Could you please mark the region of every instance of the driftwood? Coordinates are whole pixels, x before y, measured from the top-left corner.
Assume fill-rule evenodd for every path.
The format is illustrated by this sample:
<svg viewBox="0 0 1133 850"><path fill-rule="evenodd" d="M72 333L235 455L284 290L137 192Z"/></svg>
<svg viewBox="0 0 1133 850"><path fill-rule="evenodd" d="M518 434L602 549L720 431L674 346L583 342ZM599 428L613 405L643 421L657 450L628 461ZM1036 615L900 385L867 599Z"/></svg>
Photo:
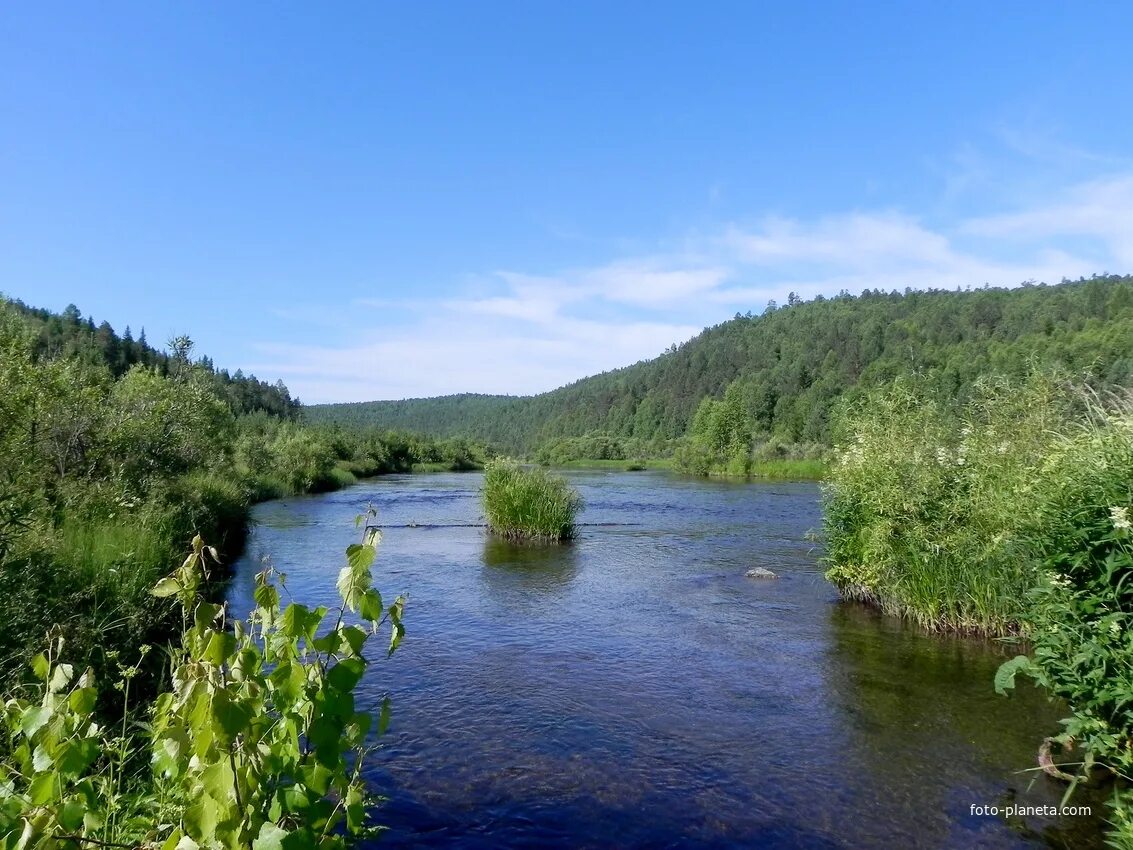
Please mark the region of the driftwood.
<svg viewBox="0 0 1133 850"><path fill-rule="evenodd" d="M1060 742L1051 737L1045 737L1039 749L1038 756L1038 762L1043 771L1049 776L1067 782L1075 782L1076 777L1061 770L1053 761L1052 750L1053 745ZM1073 741L1062 745L1064 750L1069 750L1073 748Z"/></svg>

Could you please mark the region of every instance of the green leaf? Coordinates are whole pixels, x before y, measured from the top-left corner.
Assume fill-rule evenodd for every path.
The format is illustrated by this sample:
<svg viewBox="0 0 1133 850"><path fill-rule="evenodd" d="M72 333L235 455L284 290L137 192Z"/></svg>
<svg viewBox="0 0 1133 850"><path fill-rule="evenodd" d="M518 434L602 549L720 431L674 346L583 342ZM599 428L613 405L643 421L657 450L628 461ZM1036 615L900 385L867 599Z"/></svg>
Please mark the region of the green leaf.
<svg viewBox="0 0 1133 850"><path fill-rule="evenodd" d="M354 570L359 572L368 569L373 564L376 554L376 547L372 545L360 544L352 544L347 547L346 553L348 565Z"/></svg>
<svg viewBox="0 0 1133 850"><path fill-rule="evenodd" d="M255 589L254 594L254 602L260 607L272 611L278 610L280 601L280 596L278 591L272 584L262 584Z"/></svg>
<svg viewBox="0 0 1133 850"><path fill-rule="evenodd" d="M175 579L171 577L166 577L159 581L150 591L153 596L163 598L175 595L182 591L182 585Z"/></svg>
<svg viewBox="0 0 1133 850"><path fill-rule="evenodd" d="M298 603L290 603L285 610L282 619L282 629L285 635L294 639L303 637L305 633L307 618L310 612L306 607Z"/></svg>
<svg viewBox="0 0 1133 850"><path fill-rule="evenodd" d="M31 706L24 710L20 722L21 729L26 736L30 738L51 718L53 712L51 708L42 706Z"/></svg>
<svg viewBox="0 0 1133 850"><path fill-rule="evenodd" d="M38 745L33 752L33 767L36 772L42 772L46 771L53 765L54 761L50 753L41 745Z"/></svg>
<svg viewBox="0 0 1133 850"><path fill-rule="evenodd" d="M325 796L328 792L334 775L332 771L320 764L315 764L304 766L302 770L303 781L310 789L320 796Z"/></svg>
<svg viewBox="0 0 1133 850"><path fill-rule="evenodd" d="M76 689L69 695L68 702L71 709L76 713L82 715L88 715L94 710L97 700L97 689L90 687Z"/></svg>
<svg viewBox="0 0 1133 850"><path fill-rule="evenodd" d="M84 826L84 816L86 812L86 808L82 802L73 799L66 801L59 811L58 819L61 826L67 831L73 833L78 832Z"/></svg>
<svg viewBox="0 0 1133 850"><path fill-rule="evenodd" d="M347 828L350 833L359 834L365 825L366 814L364 793L358 785L352 784L347 793L346 798Z"/></svg>
<svg viewBox="0 0 1133 850"><path fill-rule="evenodd" d="M234 636L227 632L214 631L211 635L203 656L205 660L219 667L225 664L236 649L236 640Z"/></svg>
<svg viewBox="0 0 1133 850"><path fill-rule="evenodd" d="M55 785L57 777L54 773L42 773L34 777L30 784L28 791L28 795L32 804L36 806L45 805L54 798Z"/></svg>
<svg viewBox="0 0 1133 850"><path fill-rule="evenodd" d="M50 664L44 654L40 653L35 656L31 662L31 666L37 678L42 681L47 681L50 670Z"/></svg>
<svg viewBox="0 0 1133 850"><path fill-rule="evenodd" d="M348 693L352 691L365 672L365 662L360 658L346 658L335 665L327 672L327 683L333 688L344 693Z"/></svg>
<svg viewBox="0 0 1133 850"><path fill-rule="evenodd" d="M1020 672L1029 673L1033 665L1031 659L1024 655L1018 655L999 666L994 678L994 685L996 693L1000 695L1006 695L1008 690L1015 688L1016 674Z"/></svg>
<svg viewBox="0 0 1133 850"><path fill-rule="evenodd" d="M363 649L368 637L366 632L356 626L347 626L339 630L343 641L355 656L361 656Z"/></svg>
<svg viewBox="0 0 1133 850"><path fill-rule="evenodd" d="M53 669L49 686L49 692L56 693L66 688L73 678L73 666L69 664L59 664Z"/></svg>
<svg viewBox="0 0 1133 850"><path fill-rule="evenodd" d="M363 594L359 604L359 614L365 619L373 623L380 621L384 613L383 606L383 601L380 593L375 588L370 588Z"/></svg>
<svg viewBox="0 0 1133 850"><path fill-rule="evenodd" d="M213 798L205 793L196 797L193 803L186 808L183 818L183 823L188 833L200 841L211 842L214 838L219 817L219 806Z"/></svg>
<svg viewBox="0 0 1133 850"><path fill-rule="evenodd" d="M65 777L80 777L99 755L99 747L97 738L92 737L74 741L64 742L55 755L55 762L60 773Z"/></svg>
<svg viewBox="0 0 1133 850"><path fill-rule="evenodd" d="M288 835L287 831L272 823L265 822L261 827L258 835L252 844L252 850L283 850L283 841Z"/></svg>
<svg viewBox="0 0 1133 850"><path fill-rule="evenodd" d="M242 732L246 730L252 717L251 711L245 706L238 702L234 701L226 691L218 691L213 695L212 706L212 717L222 732L226 743L231 743Z"/></svg>

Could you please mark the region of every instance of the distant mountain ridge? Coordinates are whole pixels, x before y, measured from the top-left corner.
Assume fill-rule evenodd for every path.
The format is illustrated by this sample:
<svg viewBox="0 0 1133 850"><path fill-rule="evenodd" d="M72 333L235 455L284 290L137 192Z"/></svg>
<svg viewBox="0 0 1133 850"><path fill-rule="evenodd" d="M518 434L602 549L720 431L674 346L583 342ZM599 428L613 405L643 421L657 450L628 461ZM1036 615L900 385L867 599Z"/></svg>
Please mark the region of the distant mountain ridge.
<svg viewBox="0 0 1133 850"><path fill-rule="evenodd" d="M1052 285L1027 283L1011 289L865 291L859 296L843 294L737 316L650 360L582 379L552 391L532 396L459 394L432 398L305 406L302 413L309 421L405 430L441 437L462 436L481 440L511 452L529 452L549 440L600 433L632 441L644 452L658 452L686 433L703 399L721 399L729 392L753 433L787 442L828 442L830 412L843 396L913 371L928 376L947 392L960 394L980 375L988 372L1019 373L1034 363L1059 364L1101 384L1128 386L1133 378L1133 276L1104 275Z"/></svg>

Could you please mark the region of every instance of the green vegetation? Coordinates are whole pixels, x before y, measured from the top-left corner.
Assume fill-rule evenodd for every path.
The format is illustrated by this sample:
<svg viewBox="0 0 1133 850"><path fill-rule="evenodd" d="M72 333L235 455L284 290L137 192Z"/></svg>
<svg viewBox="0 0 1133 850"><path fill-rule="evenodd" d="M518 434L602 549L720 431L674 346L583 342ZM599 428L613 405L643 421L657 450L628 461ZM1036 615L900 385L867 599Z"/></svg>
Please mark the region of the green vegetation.
<svg viewBox="0 0 1133 850"><path fill-rule="evenodd" d="M423 461L465 470L483 462L485 449L462 440L437 441L401 433L305 426L294 418L298 409L284 386L215 370L208 358L192 361L192 342L186 336L170 341L171 354L160 354L143 342L82 319L73 306L60 316L0 300L0 624L0 688L6 691L24 677L25 662L52 626L66 626L70 659L80 667L93 666L101 682L113 668L106 653L144 644L159 645L177 633L178 625L146 592L196 533L214 542L225 559L241 547L249 508L256 500L338 488L382 472L407 472ZM142 680L151 693L162 670L156 657L145 664Z"/></svg>
<svg viewBox="0 0 1133 850"><path fill-rule="evenodd" d="M170 649L171 689L158 696L146 723L104 725L97 716L99 695L93 669L77 675L61 636L31 662L36 681L26 696L7 700L0 721L0 845L13 848L160 847L342 848L351 839L378 833L368 820L372 799L361 778L375 716L356 709L354 690L369 665L364 652L371 636L388 626L390 655L404 635L402 598L386 606L371 582L377 537L368 526L365 543L350 545L337 583L342 605L332 610L280 603L281 578L269 568L256 577L255 608L245 621L229 621L225 607L203 599L206 558L217 554L195 537L191 554L174 574L160 581L151 591L157 600L177 599L185 632L179 646ZM142 646L138 664L117 664L117 687L129 709L131 684L150 649ZM384 733L389 717L388 697L378 715L376 732Z"/></svg>
<svg viewBox="0 0 1133 850"><path fill-rule="evenodd" d="M754 478L772 480L819 481L825 479L828 474L828 466L825 461L814 459L777 459L754 461L749 471L749 477Z"/></svg>
<svg viewBox="0 0 1133 850"><path fill-rule="evenodd" d="M657 458L626 460L583 458L578 458L552 464L553 468L566 469L596 469L630 471L659 470L668 470L673 468L672 460L668 458Z"/></svg>
<svg viewBox="0 0 1133 850"><path fill-rule="evenodd" d="M512 539L561 541L573 538L575 530L575 516L582 506L582 500L564 479L537 468L529 469L510 459L497 459L489 462L485 468L483 502L490 532Z"/></svg>
<svg viewBox="0 0 1133 850"><path fill-rule="evenodd" d="M1126 385L1133 376L1133 277L1104 276L1051 286L1026 284L1016 289L985 288L971 291L864 291L860 296L842 295L739 315L648 361L581 380L551 392L531 397L462 395L441 398L304 407L306 421L405 429L440 437L466 436L523 456L561 438L600 437L630 441L629 457L669 457L686 437L705 398L728 402L733 428L728 448L741 449L749 440L753 454L772 439L785 446L831 445L831 414L846 396L850 399L904 375L917 374L946 396L961 397L986 373L1022 378L1034 363L1062 367L1099 385Z"/></svg>
<svg viewBox="0 0 1133 850"><path fill-rule="evenodd" d="M1133 405L1070 385L1065 376L1035 373L1024 380L988 377L977 382L961 405L942 397L927 383L905 378L850 405L840 425L840 452L831 473L825 522L831 578L846 597L865 600L926 626L1024 637L1033 651L1004 665L995 684L1002 693L1021 671L1070 704L1073 713L1054 742L1081 754L1079 781L1103 773L1126 782L1133 773L1133 678L1129 663L1133 647L1133 550L1128 513L1133 500ZM1133 847L1133 803L1120 791L1116 802L1116 846Z"/></svg>

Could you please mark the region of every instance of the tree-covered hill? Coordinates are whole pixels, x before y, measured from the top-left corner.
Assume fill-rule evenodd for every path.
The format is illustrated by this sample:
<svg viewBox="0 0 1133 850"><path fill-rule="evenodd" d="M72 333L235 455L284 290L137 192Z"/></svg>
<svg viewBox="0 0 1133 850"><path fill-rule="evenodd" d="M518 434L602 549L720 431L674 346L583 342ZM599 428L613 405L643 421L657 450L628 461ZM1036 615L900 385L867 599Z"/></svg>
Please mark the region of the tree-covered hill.
<svg viewBox="0 0 1133 850"><path fill-rule="evenodd" d="M38 360L67 359L107 368L112 378L119 379L135 365L150 367L167 377L174 367L176 355L152 347L147 341L144 328L136 340L128 326L120 336L106 320L97 325L91 317L85 318L73 303L61 313L29 306L18 300L7 301L3 304L23 318L35 336L31 354ZM271 385L239 370L231 374L225 369L216 369L210 357L201 357L196 365L209 375L220 396L236 415L258 412L285 418L294 418L300 406L280 380ZM177 340L160 342L189 347L184 354L191 353L191 344L186 337Z"/></svg>
<svg viewBox="0 0 1133 850"><path fill-rule="evenodd" d="M1025 283L1021 287L891 292L873 291L771 307L758 315L738 315L651 360L577 381L554 391L528 397L457 395L438 398L305 406L308 421L407 429L437 436L463 436L486 441L506 450L527 452L554 439L600 433L632 441L639 452L658 453L688 432L704 399L715 399L733 415L732 430L787 443L827 443L830 413L842 396L910 372L925 375L943 391L958 394L983 372L1021 373L1033 363L1061 365L1101 383L1128 385L1133 377L1133 276L1099 276L1055 285Z"/></svg>

